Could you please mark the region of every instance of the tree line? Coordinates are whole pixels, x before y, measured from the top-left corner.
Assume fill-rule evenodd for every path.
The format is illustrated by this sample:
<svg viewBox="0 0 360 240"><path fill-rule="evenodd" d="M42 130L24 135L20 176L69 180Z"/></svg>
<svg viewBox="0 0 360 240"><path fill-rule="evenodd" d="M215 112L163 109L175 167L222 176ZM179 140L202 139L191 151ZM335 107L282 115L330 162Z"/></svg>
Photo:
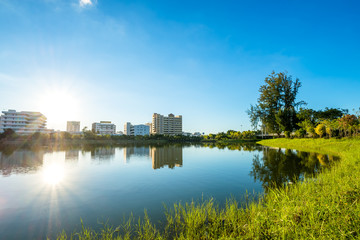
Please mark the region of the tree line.
<svg viewBox="0 0 360 240"><path fill-rule="evenodd" d="M249 130L247 131L242 131L228 130L225 134L225 132L216 133L218 134L211 133L207 135L204 135L203 138L206 141L217 141L236 140L251 140L256 138L256 133L258 132Z"/></svg>
<svg viewBox="0 0 360 240"><path fill-rule="evenodd" d="M83 140L100 141L108 140L111 141L130 141L134 140L139 141L156 141L179 142L198 142L202 140L202 137L193 136L177 135L163 135L159 134L151 135L140 136L118 135L102 135L96 134L89 130L85 129L79 134L72 134L68 132L62 131L63 132L45 133L37 132L27 135L17 134L14 130L10 129L5 129L5 131L0 134L0 140L16 141L29 142L34 142L45 143L49 141L62 141L66 140L71 141Z"/></svg>
<svg viewBox="0 0 360 240"><path fill-rule="evenodd" d="M293 80L292 76L284 72L277 73L273 72L265 79L265 84L259 88L260 95L255 105L251 105L248 114L253 127L257 130L258 126L264 132L277 134L279 137L282 133L287 137L293 136L300 137L339 137L360 136L360 109L354 114L349 114L348 109L332 108L326 108L323 110L316 110L309 108L305 108L306 102L297 100L297 95L302 84L299 79Z"/></svg>

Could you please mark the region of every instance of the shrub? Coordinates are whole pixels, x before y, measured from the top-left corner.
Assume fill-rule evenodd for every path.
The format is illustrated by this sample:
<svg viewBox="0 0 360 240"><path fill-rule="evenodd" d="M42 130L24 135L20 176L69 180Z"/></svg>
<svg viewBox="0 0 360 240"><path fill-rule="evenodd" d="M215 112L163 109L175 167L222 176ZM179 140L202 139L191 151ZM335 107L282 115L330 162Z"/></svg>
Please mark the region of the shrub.
<svg viewBox="0 0 360 240"><path fill-rule="evenodd" d="M290 132L288 131L284 131L284 134L286 138L290 138Z"/></svg>
<svg viewBox="0 0 360 240"><path fill-rule="evenodd" d="M315 129L315 133L321 137L319 138L324 137L322 136L326 133L326 129L324 124L320 123L320 125L319 123Z"/></svg>
<svg viewBox="0 0 360 240"><path fill-rule="evenodd" d="M295 136L298 138L304 138L306 134L306 131L305 130L301 128L302 129L298 129L295 133Z"/></svg>

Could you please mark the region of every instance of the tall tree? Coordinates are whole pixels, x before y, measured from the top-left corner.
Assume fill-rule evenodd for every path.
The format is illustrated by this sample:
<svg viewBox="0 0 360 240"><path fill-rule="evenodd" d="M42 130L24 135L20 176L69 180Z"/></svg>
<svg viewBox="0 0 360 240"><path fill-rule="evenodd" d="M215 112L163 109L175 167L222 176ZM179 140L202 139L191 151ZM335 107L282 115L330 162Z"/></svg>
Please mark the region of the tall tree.
<svg viewBox="0 0 360 240"><path fill-rule="evenodd" d="M283 131L292 131L296 126L297 121L296 112L297 108L306 103L302 101L296 103L296 97L300 87L301 87L301 83L299 79L293 81L291 75L289 75L285 72L280 72L278 73L272 72L269 76L265 78L265 84L261 86L259 90L260 94L256 105L252 105L248 111L249 116L253 126L255 129L260 122L267 131L279 134Z"/></svg>

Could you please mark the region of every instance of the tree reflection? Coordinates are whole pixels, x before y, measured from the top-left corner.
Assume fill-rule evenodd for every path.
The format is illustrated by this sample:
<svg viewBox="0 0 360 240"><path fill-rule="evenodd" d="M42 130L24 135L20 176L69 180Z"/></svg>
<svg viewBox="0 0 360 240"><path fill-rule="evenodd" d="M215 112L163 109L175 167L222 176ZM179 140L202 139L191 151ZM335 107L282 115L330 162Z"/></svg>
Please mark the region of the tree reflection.
<svg viewBox="0 0 360 240"><path fill-rule="evenodd" d="M205 143L202 145L200 146L205 147L207 147L211 149L213 148L224 149L234 150L243 151L261 151L263 148L263 146L252 142L246 143L247 142L241 143L235 143L217 142L208 142L210 143Z"/></svg>
<svg viewBox="0 0 360 240"><path fill-rule="evenodd" d="M15 151L8 155L0 151L0 174L4 176L8 176L12 174L27 173L32 172L36 172L43 164L44 151L39 151L35 152L28 150L19 150Z"/></svg>
<svg viewBox="0 0 360 240"><path fill-rule="evenodd" d="M100 162L104 161L105 160L111 160L115 155L115 147L109 146L105 146L107 147L99 147L91 149L91 157L93 160L97 160Z"/></svg>
<svg viewBox="0 0 360 240"><path fill-rule="evenodd" d="M253 166L250 175L254 177L254 180L262 182L262 186L266 191L272 187L279 187L283 186L287 183L303 179L307 176L312 176L320 171L320 169L328 167L331 165L330 163L339 159L338 157L330 156L322 154L305 152L297 151L288 149L284 150L280 149L264 148L261 159L261 153L255 154L253 160Z"/></svg>

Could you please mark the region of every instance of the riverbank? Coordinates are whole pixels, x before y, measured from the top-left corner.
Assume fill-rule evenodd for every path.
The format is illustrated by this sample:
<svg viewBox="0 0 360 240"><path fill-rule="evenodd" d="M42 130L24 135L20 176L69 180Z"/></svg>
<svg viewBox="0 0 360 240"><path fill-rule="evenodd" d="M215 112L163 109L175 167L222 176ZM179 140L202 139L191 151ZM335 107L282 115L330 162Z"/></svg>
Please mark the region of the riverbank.
<svg viewBox="0 0 360 240"><path fill-rule="evenodd" d="M105 227L102 231L98 232L84 227L74 238L89 239L210 239L229 238L262 239L276 238L303 239L319 238L324 239L349 239L360 238L360 212L360 139L329 140L323 139L275 139L262 141L258 143L268 146L286 148L337 155L343 158L334 167L321 173L315 178L310 178L294 184L288 185L283 188L270 190L266 196L256 201L251 201L242 207L234 201L229 201L225 208L221 209L211 200L201 203L177 204L166 212L166 222L159 227L150 221L147 216L139 221L132 219L117 228ZM58 239L71 239L64 232Z"/></svg>

